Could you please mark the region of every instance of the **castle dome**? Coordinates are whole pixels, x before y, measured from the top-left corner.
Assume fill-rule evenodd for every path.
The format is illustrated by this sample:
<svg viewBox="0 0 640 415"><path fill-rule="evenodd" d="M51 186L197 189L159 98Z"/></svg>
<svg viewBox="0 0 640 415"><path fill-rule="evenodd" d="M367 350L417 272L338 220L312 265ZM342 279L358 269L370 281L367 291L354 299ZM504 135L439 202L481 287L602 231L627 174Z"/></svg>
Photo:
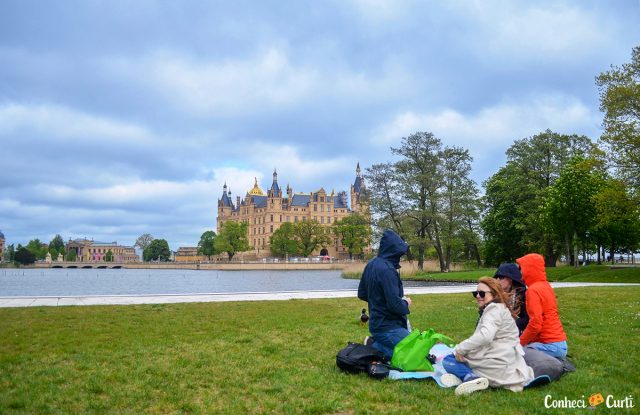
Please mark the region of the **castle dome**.
<svg viewBox="0 0 640 415"><path fill-rule="evenodd" d="M259 186L257 180L257 178L255 178L255 182L254 186L248 193L249 195L258 196L263 196L265 195L261 188Z"/></svg>

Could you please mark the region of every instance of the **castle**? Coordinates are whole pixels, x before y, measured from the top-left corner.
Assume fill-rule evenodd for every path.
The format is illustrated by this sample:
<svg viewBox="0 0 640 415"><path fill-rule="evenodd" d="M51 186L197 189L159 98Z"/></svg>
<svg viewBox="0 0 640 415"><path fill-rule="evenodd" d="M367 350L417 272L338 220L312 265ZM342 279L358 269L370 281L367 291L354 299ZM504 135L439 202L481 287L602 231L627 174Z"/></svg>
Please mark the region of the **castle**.
<svg viewBox="0 0 640 415"><path fill-rule="evenodd" d="M369 218L369 207L366 200L366 188L358 162L355 180L350 189L350 209L347 199L347 195L345 191L329 194L322 188L314 192L306 193L294 193L292 188L288 184L284 195L279 185L277 173L274 168L273 181L266 194L260 188L256 179L253 188L247 192L243 201L238 195L234 204L230 192L225 182L222 195L218 202L217 232L219 233L224 222L231 220L237 222L247 221L248 225L248 241L252 249L251 253L258 257L270 256L269 245L270 236L284 223L313 220L325 227L329 227L336 222L354 213L358 213ZM331 235L331 243L320 248L316 254L323 255L328 255L335 258L348 258L348 252L339 239L335 235Z"/></svg>

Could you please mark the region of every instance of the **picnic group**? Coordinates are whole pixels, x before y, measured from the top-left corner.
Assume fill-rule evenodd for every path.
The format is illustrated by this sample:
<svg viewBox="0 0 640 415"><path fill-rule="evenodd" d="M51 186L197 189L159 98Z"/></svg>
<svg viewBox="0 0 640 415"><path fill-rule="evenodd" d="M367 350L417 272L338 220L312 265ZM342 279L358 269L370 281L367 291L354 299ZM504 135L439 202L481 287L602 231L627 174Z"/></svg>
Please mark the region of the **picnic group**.
<svg viewBox="0 0 640 415"><path fill-rule="evenodd" d="M511 263L501 263L494 276L480 278L472 295L478 307L479 315L473 334L453 347L446 354L438 359L441 371L437 380L442 387L455 387L456 395L464 395L490 388L504 388L518 393L528 387L550 382L575 369L567 357L568 348L566 335L561 322L554 292L546 277L544 258L540 254L530 253ZM368 322L370 334L364 341L364 345L384 354L388 362L393 362L394 352L412 333L408 318L412 304L411 298L404 295L402 282L399 276L400 258L407 253L409 246L398 234L391 230L385 230L381 239L378 255L366 265L359 283L358 298L368 303Z"/></svg>

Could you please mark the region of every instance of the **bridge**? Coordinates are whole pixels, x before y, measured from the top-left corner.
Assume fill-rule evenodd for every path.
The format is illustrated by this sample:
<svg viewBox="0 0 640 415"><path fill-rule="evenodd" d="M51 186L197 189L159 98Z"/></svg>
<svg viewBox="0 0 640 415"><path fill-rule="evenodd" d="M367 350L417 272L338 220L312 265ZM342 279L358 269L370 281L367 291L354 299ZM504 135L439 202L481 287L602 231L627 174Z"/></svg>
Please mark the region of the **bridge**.
<svg viewBox="0 0 640 415"><path fill-rule="evenodd" d="M90 269L94 268L101 269L115 269L126 268L127 263L107 262L77 262L61 261L63 262L39 263L35 263L35 268L75 268Z"/></svg>

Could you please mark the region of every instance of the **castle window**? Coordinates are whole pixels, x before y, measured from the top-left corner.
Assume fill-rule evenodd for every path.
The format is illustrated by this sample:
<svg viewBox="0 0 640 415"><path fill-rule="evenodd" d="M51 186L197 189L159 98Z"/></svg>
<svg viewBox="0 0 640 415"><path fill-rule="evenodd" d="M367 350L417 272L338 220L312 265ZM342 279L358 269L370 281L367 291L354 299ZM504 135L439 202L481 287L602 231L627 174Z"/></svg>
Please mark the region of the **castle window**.
<svg viewBox="0 0 640 415"><path fill-rule="evenodd" d="M270 222L273 222L273 215L270 215Z"/></svg>
<svg viewBox="0 0 640 415"><path fill-rule="evenodd" d="M273 233L273 225L270 225L270 232Z"/></svg>
<svg viewBox="0 0 640 415"><path fill-rule="evenodd" d="M298 222L298 216L295 216L294 218L294 222Z"/></svg>
<svg viewBox="0 0 640 415"><path fill-rule="evenodd" d="M282 221L282 217L283 219L282 215L280 215L279 220L281 223Z"/></svg>
<svg viewBox="0 0 640 415"><path fill-rule="evenodd" d="M302 219L303 222L306 221L306 216L303 216Z"/></svg>
<svg viewBox="0 0 640 415"><path fill-rule="evenodd" d="M321 205L320 208L321 208L320 211L323 212L324 212L324 205Z"/></svg>
<svg viewBox="0 0 640 415"><path fill-rule="evenodd" d="M324 221L324 217L320 217L320 223L322 223L323 225Z"/></svg>
<svg viewBox="0 0 640 415"><path fill-rule="evenodd" d="M331 223L331 220L330 216L327 216L327 223Z"/></svg>
<svg viewBox="0 0 640 415"><path fill-rule="evenodd" d="M286 216L286 222L289 222L290 220L290 216Z"/></svg>
<svg viewBox="0 0 640 415"><path fill-rule="evenodd" d="M324 198L322 195L320 198L320 202L324 202Z"/></svg>
<svg viewBox="0 0 640 415"><path fill-rule="evenodd" d="M314 211L317 211L317 204L314 204L313 207L314 207Z"/></svg>

